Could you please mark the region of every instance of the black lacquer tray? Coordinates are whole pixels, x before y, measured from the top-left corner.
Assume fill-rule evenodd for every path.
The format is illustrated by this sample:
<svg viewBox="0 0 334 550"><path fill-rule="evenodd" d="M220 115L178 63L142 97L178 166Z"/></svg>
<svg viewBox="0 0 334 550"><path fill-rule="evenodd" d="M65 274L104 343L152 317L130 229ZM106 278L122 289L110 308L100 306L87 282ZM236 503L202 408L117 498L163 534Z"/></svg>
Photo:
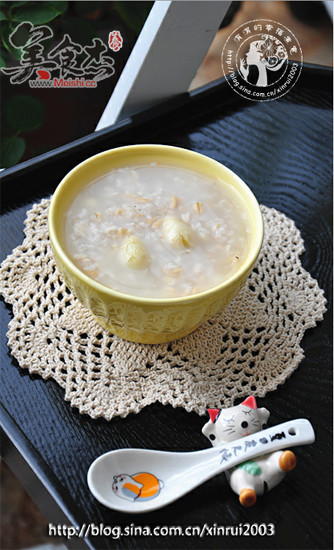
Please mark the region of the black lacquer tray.
<svg viewBox="0 0 334 550"><path fill-rule="evenodd" d="M200 548L305 549L332 548L332 387L332 258L332 69L304 65L298 84L288 94L276 101L254 102L242 100L223 79L192 93L183 95L104 130L6 171L2 174L1 260L22 242L25 214L33 203L51 194L63 176L80 161L101 151L122 145L138 143L164 143L188 148L205 154L227 165L246 181L262 204L280 210L295 221L305 242L304 266L325 290L328 310L323 321L307 332L302 343L306 355L296 372L278 389L257 402L271 411L270 425L304 416L313 423L317 441L311 446L296 449L298 466L276 489L260 498L253 508L243 509L228 486L224 475L218 476L167 508L149 514L132 516L116 513L99 504L89 492L86 481L87 468L99 454L116 448L137 447L174 451L192 451L209 446L200 429L207 420L185 410L154 404L135 415L106 422L81 415L64 400L64 391L53 381L30 375L13 360L7 347L6 333L12 310L1 301L1 389L2 455L59 533L68 534L67 526L96 525L89 538L73 538L65 542L68 547L83 548L152 548L195 549ZM161 535L139 536L137 526L163 527ZM196 528L183 536L166 532L169 526ZM128 528L129 535L118 538L118 527ZM214 536L217 526L225 527L225 535Z"/></svg>

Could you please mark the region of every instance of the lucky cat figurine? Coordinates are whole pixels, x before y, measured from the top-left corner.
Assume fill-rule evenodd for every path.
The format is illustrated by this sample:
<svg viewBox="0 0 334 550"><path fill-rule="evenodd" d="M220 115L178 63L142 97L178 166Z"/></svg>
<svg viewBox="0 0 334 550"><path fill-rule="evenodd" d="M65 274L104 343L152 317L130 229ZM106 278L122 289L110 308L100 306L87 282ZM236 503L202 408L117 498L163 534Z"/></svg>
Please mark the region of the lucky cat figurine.
<svg viewBox="0 0 334 550"><path fill-rule="evenodd" d="M293 452L287 450L266 454L253 460L244 462L226 472L226 476L233 491L239 495L240 503L244 506L252 506L256 501L257 495L261 495L276 486L284 477L287 472L292 470L296 464L296 458ZM266 408L258 408L254 397L250 396L239 405L224 409L208 409L210 420L204 425L202 432L211 442L214 447L257 432L265 428L270 414Z"/></svg>

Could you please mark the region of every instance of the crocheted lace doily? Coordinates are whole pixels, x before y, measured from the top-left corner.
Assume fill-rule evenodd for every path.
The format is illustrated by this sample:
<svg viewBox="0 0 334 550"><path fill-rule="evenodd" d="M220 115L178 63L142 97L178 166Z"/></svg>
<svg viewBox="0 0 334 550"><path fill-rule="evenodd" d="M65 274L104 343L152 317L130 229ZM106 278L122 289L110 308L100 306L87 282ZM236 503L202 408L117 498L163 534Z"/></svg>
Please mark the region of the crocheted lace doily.
<svg viewBox="0 0 334 550"><path fill-rule="evenodd" d="M139 412L144 407L156 401L204 414L207 407L231 406L235 399L251 394L262 397L282 384L298 366L303 357L303 351L300 345L304 332L323 318L326 300L316 281L303 268L299 258L304 250L302 238L293 221L276 210L262 206L265 228L263 248L256 266L243 289L223 313L217 315L187 337L168 344L146 345L127 342L103 330L89 313L68 290L55 265L48 238L47 217L49 201L45 199L30 210L27 215L24 241L2 264L0 273L2 293L6 302L13 305L13 319L9 322L8 345L20 366L47 379L51 377L65 390L65 398L74 407L94 418L103 417L107 419Z"/></svg>

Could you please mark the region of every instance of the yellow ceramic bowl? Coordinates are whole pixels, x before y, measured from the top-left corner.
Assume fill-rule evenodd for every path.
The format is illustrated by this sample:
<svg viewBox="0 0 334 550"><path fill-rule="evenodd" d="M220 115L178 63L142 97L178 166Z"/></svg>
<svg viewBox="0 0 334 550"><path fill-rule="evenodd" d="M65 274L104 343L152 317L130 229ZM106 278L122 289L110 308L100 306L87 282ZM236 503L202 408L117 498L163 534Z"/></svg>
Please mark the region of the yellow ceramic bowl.
<svg viewBox="0 0 334 550"><path fill-rule="evenodd" d="M254 196L246 184L233 172L221 164L203 155L184 149L161 145L136 145L117 148L101 153L88 159L77 166L65 176L52 198L49 213L49 231L51 243L58 268L70 289L91 312L103 328L127 340L143 343L161 343L181 338L196 329L199 325L224 308L243 286L253 267L261 248L263 237L263 221L259 206ZM64 222L66 214L75 196L89 183L113 169L122 167L147 164L156 162L192 170L218 181L224 186L233 186L243 206L250 213L252 232L248 255L234 275L217 286L197 294L185 297L159 299L133 296L114 290L95 281L79 269L67 254L64 236Z"/></svg>

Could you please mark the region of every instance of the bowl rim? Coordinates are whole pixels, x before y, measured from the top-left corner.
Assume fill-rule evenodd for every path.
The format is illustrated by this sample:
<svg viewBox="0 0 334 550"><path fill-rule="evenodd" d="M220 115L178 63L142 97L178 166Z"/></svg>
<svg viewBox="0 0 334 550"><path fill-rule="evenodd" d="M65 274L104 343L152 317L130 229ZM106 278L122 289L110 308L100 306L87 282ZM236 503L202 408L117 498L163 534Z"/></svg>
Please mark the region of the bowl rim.
<svg viewBox="0 0 334 550"><path fill-rule="evenodd" d="M117 147L95 154L78 164L65 175L58 185L51 198L48 214L48 227L50 240L53 250L61 259L67 270L73 273L80 281L93 288L99 293L103 293L115 298L129 303L158 305L180 305L192 302L197 302L219 293L223 290L234 286L236 282L244 277L252 268L258 256L262 246L264 230L262 213L257 199L247 184L234 172L224 164L204 154L177 146L157 144L138 144ZM95 280L84 273L71 259L66 252L63 245L58 237L55 216L55 211L57 204L61 199L61 195L69 180L84 166L100 158L124 151L124 153L142 149L146 152L151 149L158 150L168 150L176 154L205 160L214 166L223 167L232 177L243 190L247 198L247 204L256 217L256 238L241 268L230 277L220 284L197 293L186 296L159 298L132 295L109 287Z"/></svg>

